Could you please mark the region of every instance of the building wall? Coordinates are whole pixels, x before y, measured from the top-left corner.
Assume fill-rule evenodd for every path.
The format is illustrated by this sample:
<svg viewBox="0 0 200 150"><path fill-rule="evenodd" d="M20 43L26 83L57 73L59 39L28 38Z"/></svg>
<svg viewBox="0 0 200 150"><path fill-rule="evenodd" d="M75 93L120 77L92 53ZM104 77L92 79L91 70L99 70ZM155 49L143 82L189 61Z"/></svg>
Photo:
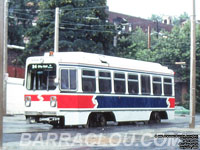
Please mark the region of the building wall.
<svg viewBox="0 0 200 150"><path fill-rule="evenodd" d="M23 51L15 49L8 49L8 66L7 70L8 74L9 77L22 78L24 78L25 72L24 65L16 65L18 64L17 60L18 62L17 57L21 56Z"/></svg>
<svg viewBox="0 0 200 150"><path fill-rule="evenodd" d="M175 94L176 104L179 105L185 104L187 100L186 97L187 94L188 96L188 87L186 83L184 82L176 82L175 85Z"/></svg>
<svg viewBox="0 0 200 150"><path fill-rule="evenodd" d="M127 22L131 24L133 29L137 28L138 27L142 28L143 30L143 31L147 32L148 28L148 26L150 26L152 30L153 28L154 30L160 32L158 31L164 30L169 32L171 31L173 26L171 25L158 22L155 22L151 20L139 18L140 17L129 16L131 15L126 15L119 13L109 11L108 13L109 19L108 17L109 21L110 22L114 23L114 20L119 17L119 18L123 18L123 19L127 20Z"/></svg>
<svg viewBox="0 0 200 150"><path fill-rule="evenodd" d="M19 114L24 114L24 92L23 81L24 81L23 79L15 78L11 78L9 77L7 81L7 101L6 105L7 109L7 113L8 115Z"/></svg>
<svg viewBox="0 0 200 150"><path fill-rule="evenodd" d="M8 66L8 76L11 77L18 78L22 78L23 79L25 75L25 69L21 67L12 66Z"/></svg>

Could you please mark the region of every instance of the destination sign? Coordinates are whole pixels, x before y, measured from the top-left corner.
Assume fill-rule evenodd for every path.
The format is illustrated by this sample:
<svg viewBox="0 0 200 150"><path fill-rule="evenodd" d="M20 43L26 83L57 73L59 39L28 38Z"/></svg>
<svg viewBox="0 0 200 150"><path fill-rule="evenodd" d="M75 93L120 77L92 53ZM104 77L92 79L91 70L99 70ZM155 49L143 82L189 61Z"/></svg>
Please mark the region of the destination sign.
<svg viewBox="0 0 200 150"><path fill-rule="evenodd" d="M42 69L43 71L43 69L52 70L55 68L55 64L32 64L28 67L30 67L30 69L34 70L38 70Z"/></svg>

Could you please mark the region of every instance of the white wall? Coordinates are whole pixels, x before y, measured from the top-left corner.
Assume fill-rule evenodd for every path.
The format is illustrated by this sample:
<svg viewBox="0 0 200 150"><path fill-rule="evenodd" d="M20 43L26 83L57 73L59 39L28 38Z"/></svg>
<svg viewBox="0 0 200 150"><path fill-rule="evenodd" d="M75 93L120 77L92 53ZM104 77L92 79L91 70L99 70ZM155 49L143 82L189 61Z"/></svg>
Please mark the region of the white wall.
<svg viewBox="0 0 200 150"><path fill-rule="evenodd" d="M16 114L24 114L24 94L23 79L15 78L13 78L9 77L7 81L7 105L6 103L7 109L7 114L11 115Z"/></svg>

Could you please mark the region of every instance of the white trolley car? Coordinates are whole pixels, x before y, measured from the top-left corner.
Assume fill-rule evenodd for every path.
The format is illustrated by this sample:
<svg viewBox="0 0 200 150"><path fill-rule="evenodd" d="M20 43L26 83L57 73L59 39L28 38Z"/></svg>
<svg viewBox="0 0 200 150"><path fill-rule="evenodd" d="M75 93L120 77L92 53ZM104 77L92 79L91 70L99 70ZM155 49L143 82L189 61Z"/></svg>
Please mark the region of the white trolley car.
<svg viewBox="0 0 200 150"><path fill-rule="evenodd" d="M68 126L77 125L95 126L96 125L105 126L107 121L123 122L136 121L153 121L160 122L161 119L174 119L175 94L174 91L174 72L166 67L156 63L134 60L116 57L80 52L59 52L57 53L47 53L43 56L37 57L28 57L26 64L25 87L25 115L28 120L34 120L37 122L47 122L54 125Z"/></svg>

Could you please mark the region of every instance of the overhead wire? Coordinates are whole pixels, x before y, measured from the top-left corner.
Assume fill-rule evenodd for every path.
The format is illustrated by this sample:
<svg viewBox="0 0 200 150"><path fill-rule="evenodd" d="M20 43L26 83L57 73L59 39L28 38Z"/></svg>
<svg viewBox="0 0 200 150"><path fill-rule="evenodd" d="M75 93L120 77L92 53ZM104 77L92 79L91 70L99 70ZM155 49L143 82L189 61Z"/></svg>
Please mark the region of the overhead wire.
<svg viewBox="0 0 200 150"><path fill-rule="evenodd" d="M116 27L113 25L105 24L101 25L95 24L85 24L72 22L66 21L62 21L60 24L64 26L64 25L86 27ZM34 17L38 17L34 15L21 12L17 12L23 9L13 9L8 11L13 14L15 14L24 15ZM88 31L101 32L99 31L106 32L112 32L112 30L108 30L104 31L95 29L96 30L88 29L79 29L75 28L63 27L66 29L77 30L84 31ZM99 7L95 6L97 7L86 7L82 8L64 9L61 8L61 10L73 10L71 11L75 10L90 9L102 8L106 8L108 6L97 6ZM31 19L19 17L13 16L9 16L9 18L16 19L31 21L34 21L34 19ZM54 23L54 20L36 20L35 24L36 23L39 22L43 22ZM44 10L47 11L49 10Z"/></svg>
<svg viewBox="0 0 200 150"><path fill-rule="evenodd" d="M65 23L66 22L64 21L61 22L65 22L63 23L59 23L62 25L67 25L76 26L89 27L116 27L113 25L104 25L106 24L102 25L90 24L91 25L87 24L75 23Z"/></svg>
<svg viewBox="0 0 200 150"><path fill-rule="evenodd" d="M61 30L75 30L80 31L95 32L105 32L110 33L111 32L115 33L115 31L109 30L99 30L95 29L97 30L89 29L78 29L74 27L75 28L65 27L60 27ZM33 19L24 18L12 16L8 16L9 18L14 19L24 20L29 21L33 21ZM46 20L43 21L39 20L34 23L40 22L43 22L52 24L56 23L54 21ZM59 23L62 25L66 25L65 23ZM86 25L84 26L91 27L90 25ZM74 24L72 25L76 25L76 26L80 24ZM67 26L68 25L70 24L67 24Z"/></svg>
<svg viewBox="0 0 200 150"><path fill-rule="evenodd" d="M93 9L97 9L108 8L108 6L96 6L94 7L85 7L71 8L65 8L61 7L60 10L67 11L71 11L82 10ZM35 10L38 12L46 11L55 12L55 10L51 9L44 9L42 10ZM17 9L13 8L9 10L21 11L24 12L22 11L26 11L29 9Z"/></svg>
<svg viewBox="0 0 200 150"><path fill-rule="evenodd" d="M11 8L13 9L9 9L11 10L23 12L26 12L30 10L28 9L19 9ZM43 10L35 10L39 12L41 11L44 11L55 12L55 10L49 9L45 9ZM35 13L37 14L38 13L34 12Z"/></svg>
<svg viewBox="0 0 200 150"><path fill-rule="evenodd" d="M60 29L65 30L74 30L81 31L94 32L99 32L112 33L110 32L115 33L114 31L110 30L100 30L86 29L81 29L73 28L69 28L65 27L67 28L63 27L65 28L60 27Z"/></svg>
<svg viewBox="0 0 200 150"><path fill-rule="evenodd" d="M37 17L34 15L25 13L17 12L13 12L9 11L9 13L14 14L16 14L28 16Z"/></svg>
<svg viewBox="0 0 200 150"><path fill-rule="evenodd" d="M85 24L72 22L66 21L61 21L63 22L59 24L64 25L72 25L76 26L91 27L116 27L114 25L108 24L100 24L102 25L98 24ZM24 20L28 19L26 20L30 20L32 19L23 18L14 16L10 16L10 18L16 18ZM30 14L22 13L17 13L13 12L13 14L18 14L28 16L30 16ZM45 20L45 22L48 21L54 22L54 20ZM38 16L31 15L31 17L36 17Z"/></svg>
<svg viewBox="0 0 200 150"><path fill-rule="evenodd" d="M90 24L91 25L84 24L80 25L82 24L71 22L70 23L67 21L62 21L62 24L69 25L73 25L86 26L90 27L95 26L107 26L114 27L114 25L104 25ZM38 17L32 14L29 14L21 12L15 12L17 11L21 11L19 10L23 11L21 10L26 11L23 9L10 9L9 12L13 14L18 14L34 17ZM76 8L68 9L70 8L64 9L61 8L61 12L63 10L76 10L89 9L104 8L108 7L106 6L97 6L93 7L88 7L80 8ZM26 20L26 19L18 17L18 19L25 20ZM50 11L48 10L36 10L39 11ZM37 14L39 13L34 13ZM53 9L52 11L54 11ZM16 11L13 11L14 10Z"/></svg>
<svg viewBox="0 0 200 150"><path fill-rule="evenodd" d="M26 20L29 21L27 20L32 21L34 21L32 19L24 18L13 16L8 16L8 18L15 19Z"/></svg>
<svg viewBox="0 0 200 150"><path fill-rule="evenodd" d="M80 8L82 7L76 8L61 8L61 10L65 11L69 11L82 10L91 9L95 9L108 8L108 6L97 6L93 7L84 7Z"/></svg>

